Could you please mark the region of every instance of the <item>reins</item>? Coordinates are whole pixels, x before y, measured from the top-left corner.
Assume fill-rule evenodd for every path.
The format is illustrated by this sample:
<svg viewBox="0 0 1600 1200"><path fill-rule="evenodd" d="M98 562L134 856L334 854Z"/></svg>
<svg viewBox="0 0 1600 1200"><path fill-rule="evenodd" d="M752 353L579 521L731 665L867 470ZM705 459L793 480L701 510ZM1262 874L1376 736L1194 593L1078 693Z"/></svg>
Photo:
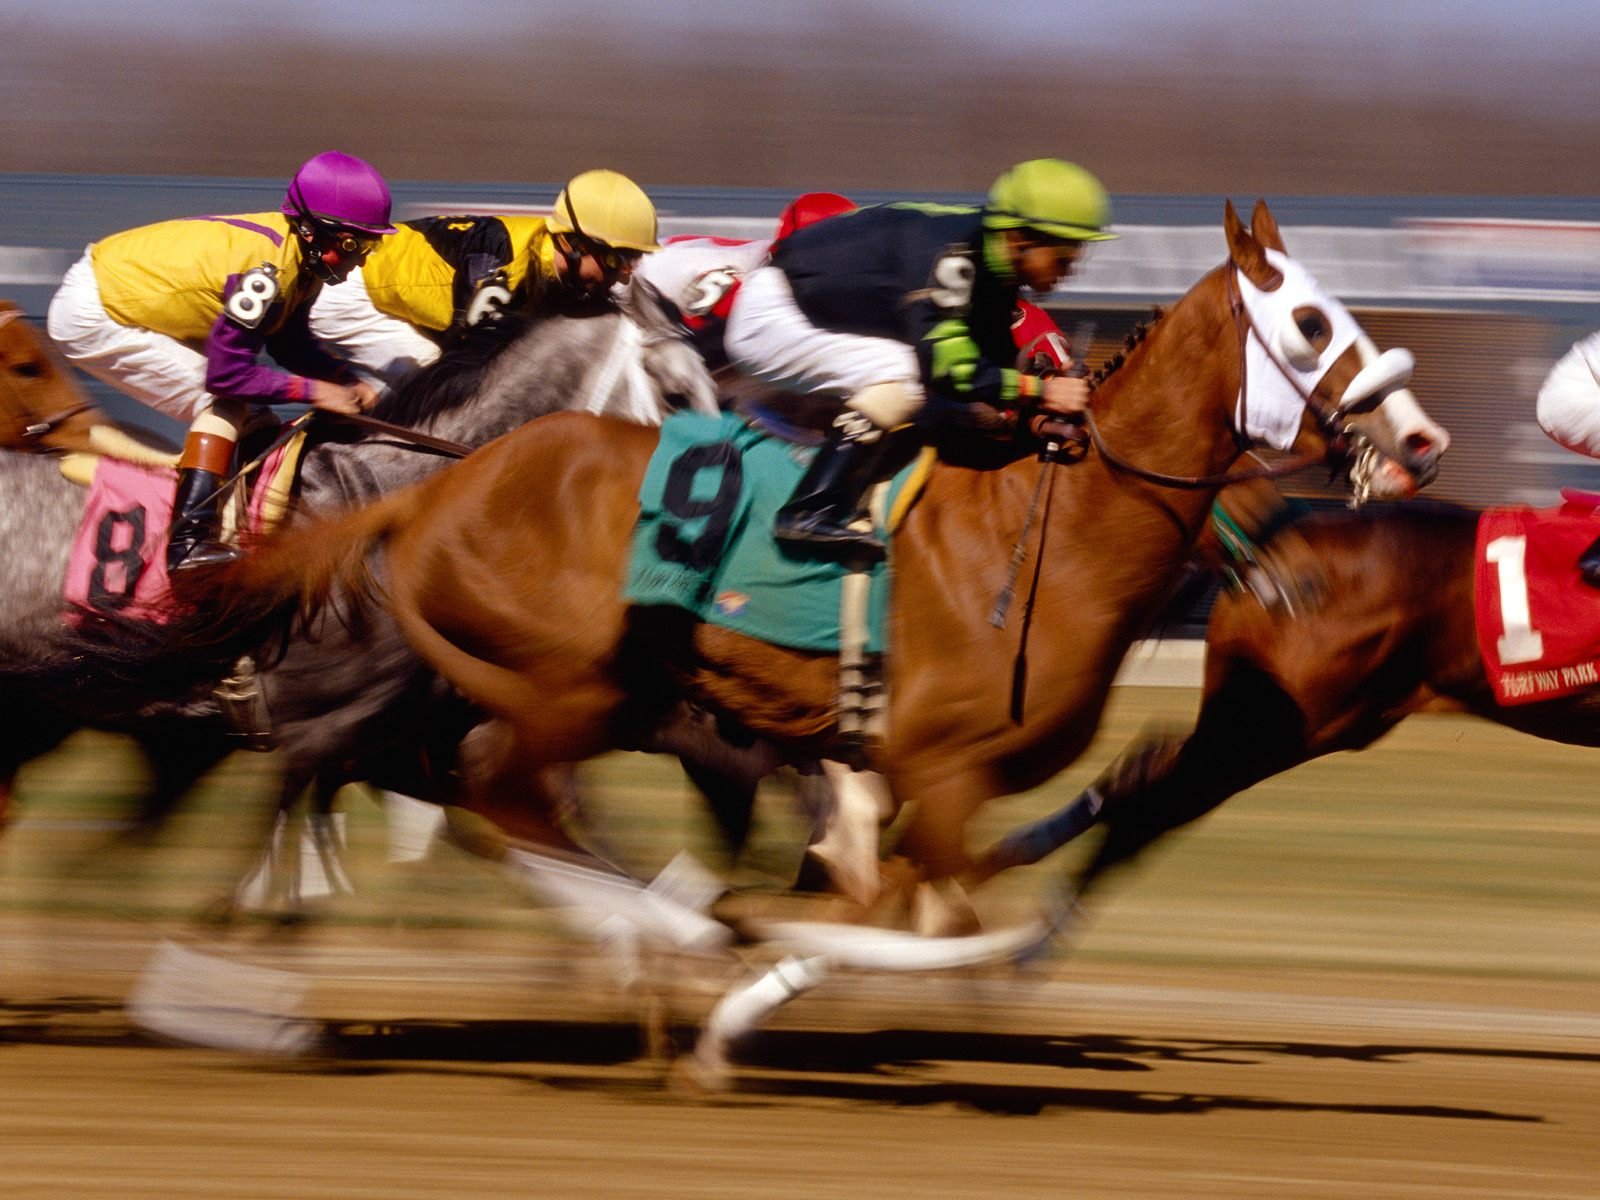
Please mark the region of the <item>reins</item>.
<svg viewBox="0 0 1600 1200"><path fill-rule="evenodd" d="M1086 410L1083 417L1090 439L1108 467L1155 485L1180 490L1218 489L1236 483L1259 479L1272 479L1295 473L1324 460L1326 452L1299 456L1281 463L1200 476L1174 475L1143 468L1116 454L1105 441L1092 412ZM1230 313L1238 333L1241 415L1248 390L1248 338L1251 331L1266 344L1244 305L1237 284L1238 266L1231 264L1226 275ZM1335 420L1321 412L1310 394L1269 354L1269 358L1284 374L1316 417L1320 428L1331 438L1336 437ZM1232 430L1242 450L1248 448L1240 427L1242 420Z"/></svg>
<svg viewBox="0 0 1600 1200"><path fill-rule="evenodd" d="M1047 450L1023 525L1013 551L1006 580L991 610L988 623L995 628L1004 628L1034 520L1042 513L1035 563L1014 664L1009 713L1015 725L1023 722L1026 692L1027 645L1039 582L1057 459L1052 450ZM1085 409L1082 420L1090 440L1108 468L1158 486L1180 490L1210 490L1245 481L1276 478L1297 472L1325 460L1326 452L1299 456L1278 464L1263 464L1245 470L1193 476L1173 475L1140 467L1110 450L1091 411ZM1252 332L1266 345L1246 308L1237 284L1238 267L1230 263L1226 276L1230 315L1237 331L1240 380L1238 404L1239 420L1229 426L1242 453L1247 451L1245 408L1248 394L1248 338ZM1311 394L1269 353L1268 358L1284 374L1330 439L1337 435L1335 417L1322 413Z"/></svg>
<svg viewBox="0 0 1600 1200"><path fill-rule="evenodd" d="M452 457L463 458L472 453L472 448L460 443L440 438L362 414L339 413L326 410L314 410L324 417L345 423Z"/></svg>
<svg viewBox="0 0 1600 1200"><path fill-rule="evenodd" d="M69 420L83 413L95 410L97 406L91 401L84 401L71 406L51 416L24 425L21 430L21 437L31 440L44 437Z"/></svg>
<svg viewBox="0 0 1600 1200"><path fill-rule="evenodd" d="M48 435L70 420L86 412L96 411L97 405L91 400L85 399L51 415L39 417L29 410L25 400L17 405L22 411L14 414L19 420L18 435L23 442L33 441ZM0 313L0 330L23 317L20 310L9 309ZM20 389L8 383L8 389L20 396Z"/></svg>

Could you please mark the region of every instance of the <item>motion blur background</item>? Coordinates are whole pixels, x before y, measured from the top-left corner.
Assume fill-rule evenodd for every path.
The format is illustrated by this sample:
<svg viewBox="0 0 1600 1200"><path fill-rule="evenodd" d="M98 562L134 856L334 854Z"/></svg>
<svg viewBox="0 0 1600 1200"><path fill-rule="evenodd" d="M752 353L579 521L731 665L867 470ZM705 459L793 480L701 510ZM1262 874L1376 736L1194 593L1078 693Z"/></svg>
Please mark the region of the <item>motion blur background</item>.
<svg viewBox="0 0 1600 1200"><path fill-rule="evenodd" d="M400 179L549 181L603 161L654 185L979 191L1010 161L1051 151L1090 164L1116 193L1592 195L1599 127L1600 8L1585 0L1345 0L1327 6L1271 0L797 0L781 5L725 0L455 0L279 0L273 4L8 0L0 6L0 170L275 177L332 139Z"/></svg>
<svg viewBox="0 0 1600 1200"><path fill-rule="evenodd" d="M549 201L562 179L596 164L627 171L656 195L670 230L758 235L793 192L833 188L865 201L908 196L976 198L1006 164L1045 153L1077 159L1098 173L1115 195L1121 241L1098 248L1079 277L1050 300L1063 326L1096 323L1091 362L1110 353L1150 304L1173 300L1219 259L1221 199L1272 201L1293 253L1354 308L1382 345L1408 344L1420 357L1415 389L1456 438L1435 494L1476 503L1553 500L1560 485L1600 486L1600 471L1548 442L1531 419L1539 379L1568 344L1600 323L1600 203L1593 188L1600 135L1600 7L1586 0L1421 0L1316 6L1272 0L1013 0L800 0L787 4L476 0L284 0L275 4L0 0L0 292L40 316L59 275L92 237L162 217L273 206L284 177L309 154L334 146L372 159L394 183L401 215ZM122 420L144 414L101 393Z"/></svg>
<svg viewBox="0 0 1600 1200"><path fill-rule="evenodd" d="M25 770L0 854L0 1041L9 1070L0 1097L0 1148L9 1196L334 1197L590 1195L1157 1196L1591 1196L1600 1173L1596 813L1590 752L1535 742L1456 714L1429 714L1367 752L1314 762L1232 801L1118 895L1060 969L1061 988L964 976L874 992L871 979L793 1008L795 1025L1012 1031L1027 1041L948 1043L910 1066L901 1040L857 1065L758 1083L748 1103L669 1106L636 1048L632 997L544 911L529 912L496 874L446 849L409 874L386 865L377 806L350 804L350 872L358 887L297 940L247 933L206 948L313 990L303 1015L340 1034L327 1060L274 1064L164 1045L131 1031L121 1006L160 938L196 939L190 917L237 877L273 788L260 756L236 755L152 844L119 844L141 768L111 736L87 734ZM655 195L671 229L761 236L792 193L976 198L1014 160L1050 153L1083 162L1115 193L1118 232L1048 304L1065 329L1095 322L1092 362L1222 259L1222 199L1271 201L1289 245L1381 342L1417 352L1416 392L1456 439L1432 494L1476 503L1551 500L1560 484L1597 486L1596 464L1554 447L1532 421L1535 390L1557 355L1600 322L1600 3L1590 0L121 0L0 0L0 292L36 319L88 239L163 217L275 207L293 167L328 147L367 156L393 181L400 215L550 201L563 178L598 164L629 172ZM595 765L605 827L634 867L650 875L683 843L714 854L705 820L670 761L617 754ZM993 807L982 840L1063 805L1141 731L1190 723L1199 693L1188 687L1120 687L1093 748L1050 786ZM767 802L740 883L791 879L802 830L784 795ZM999 916L1027 911L1061 867L1051 862L993 898ZM699 1020L714 992L683 986L675 1004ZM776 1040L763 1043L756 1064L800 1062Z"/></svg>

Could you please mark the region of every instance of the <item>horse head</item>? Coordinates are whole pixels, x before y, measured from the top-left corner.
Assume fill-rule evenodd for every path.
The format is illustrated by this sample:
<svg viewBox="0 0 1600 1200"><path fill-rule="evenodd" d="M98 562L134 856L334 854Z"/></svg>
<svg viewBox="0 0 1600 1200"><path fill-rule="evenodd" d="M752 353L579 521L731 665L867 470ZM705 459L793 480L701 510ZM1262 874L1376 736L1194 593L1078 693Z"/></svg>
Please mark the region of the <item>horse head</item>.
<svg viewBox="0 0 1600 1200"><path fill-rule="evenodd" d="M87 449L89 427L95 422L97 410L72 373L14 303L0 300L0 448L23 451Z"/></svg>
<svg viewBox="0 0 1600 1200"><path fill-rule="evenodd" d="M1279 449L1321 447L1344 471L1356 500L1407 497L1435 477L1440 457L1449 444L1448 434L1428 417L1407 385L1415 363L1409 351L1396 347L1380 353L1351 313L1286 252L1279 228L1264 200L1257 202L1247 229L1229 201L1225 212L1230 292L1240 332L1241 381L1236 424L1242 435Z"/></svg>
<svg viewBox="0 0 1600 1200"><path fill-rule="evenodd" d="M712 414L718 411L717 389L705 365L704 359L659 291L645 280L635 277L622 299L623 312L639 330L642 366L668 406Z"/></svg>

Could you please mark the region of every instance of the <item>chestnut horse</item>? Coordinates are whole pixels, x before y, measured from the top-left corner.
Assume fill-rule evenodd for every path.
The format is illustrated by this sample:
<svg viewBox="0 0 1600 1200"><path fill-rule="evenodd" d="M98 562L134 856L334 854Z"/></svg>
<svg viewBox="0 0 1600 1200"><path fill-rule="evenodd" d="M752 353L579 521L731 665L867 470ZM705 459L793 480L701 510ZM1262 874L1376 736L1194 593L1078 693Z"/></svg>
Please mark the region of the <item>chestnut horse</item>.
<svg viewBox="0 0 1600 1200"><path fill-rule="evenodd" d="M1346 310L1287 255L1271 212L1259 202L1247 228L1228 203L1223 219L1228 255L1094 381L1086 456L1067 465L1023 447L999 454L967 453L938 461L893 541L887 737L868 751L897 803L913 803L901 850L926 880L946 880L972 868L964 837L971 814L987 800L1037 786L1071 763L1090 742L1124 652L1156 619L1231 467L1257 442L1342 466L1358 495L1407 496L1432 476L1448 440L1406 389L1411 357L1400 349L1379 353ZM374 604L455 695L490 717L462 753L465 799L524 845L498 848L529 884L576 907L588 927L696 950L719 949L729 932L675 897L707 890L696 881L648 891L599 864L560 829L551 772L615 748L649 746L662 722L687 699L803 756L847 758L837 721L837 659L770 646L672 612L630 609L621 595L642 478L659 438L655 430L586 414L557 414L514 431L425 482L336 520L284 532L241 563L218 571L210 627L224 636L183 656L220 662L285 630L289 614L310 607L313 623ZM880 941L806 950L807 929L791 926L781 937L810 955L801 973L760 981L723 1001L708 1028L700 1060L714 1074L729 1042L778 1003L819 981L829 963L916 968L998 956L1012 944L967 937ZM996 597L1020 565L1026 601L997 621Z"/></svg>
<svg viewBox="0 0 1600 1200"><path fill-rule="evenodd" d="M1095 387L1090 424L1095 444L1083 462L1058 467L1027 451L984 466L940 461L895 538L888 737L870 753L897 800L915 802L902 850L930 880L959 875L971 866L963 839L969 816L986 800L1036 786L1072 762L1090 741L1123 653L1156 617L1229 469L1258 439L1321 458L1332 450L1363 466L1363 489L1406 496L1432 475L1447 440L1404 387L1410 357L1400 350L1379 355L1346 310L1287 256L1271 213L1260 203L1247 229L1229 204L1224 217L1229 258L1176 303ZM472 803L526 841L579 854L529 788L548 768L646 742L663 714L685 697L791 749L825 759L843 755L836 726L836 659L760 644L723 629L629 608L620 596L641 479L658 440L655 430L569 413L517 430L428 482L329 525L280 538L223 580L233 605L216 624L260 628L260 615L358 583L371 550L383 549L375 598L431 669L497 724L473 756ZM1029 601L998 628L989 618L1018 541L1029 529ZM1012 702L1025 653L1026 705ZM1046 500L1038 521L1028 515L1038 493Z"/></svg>
<svg viewBox="0 0 1600 1200"><path fill-rule="evenodd" d="M1335 751L1364 749L1427 703L1442 697L1485 719L1543 738L1575 745L1600 746L1600 687L1530 703L1499 706L1487 677L1476 631L1473 569L1479 512L1461 507L1420 503L1301 517L1265 542L1262 554L1270 584L1222 593L1208 622L1202 704L1193 730L1185 736L1144 739L1120 757L1098 781L1062 810L1007 837L980 863L978 877L1033 861L1100 822L1104 839L1075 882L1080 899L1161 836L1215 809L1228 798L1276 774Z"/></svg>

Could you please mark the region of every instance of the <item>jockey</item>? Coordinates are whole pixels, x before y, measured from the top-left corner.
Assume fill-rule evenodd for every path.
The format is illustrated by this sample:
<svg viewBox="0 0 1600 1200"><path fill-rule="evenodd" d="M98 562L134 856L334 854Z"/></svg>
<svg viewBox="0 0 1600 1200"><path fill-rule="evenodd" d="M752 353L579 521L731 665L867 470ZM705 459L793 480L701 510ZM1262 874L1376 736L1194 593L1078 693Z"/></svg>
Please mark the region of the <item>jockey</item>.
<svg viewBox="0 0 1600 1200"><path fill-rule="evenodd" d="M1566 448L1593 458L1600 458L1600 330L1581 339L1552 367L1542 384L1536 399L1536 420L1547 435ZM1580 575L1587 584L1600 589L1600 539L1596 539L1579 558L1577 564Z"/></svg>
<svg viewBox="0 0 1600 1200"><path fill-rule="evenodd" d="M1057 159L1036 159L1012 167L995 182L982 208L901 203L863 208L795 234L776 248L772 265L748 276L729 319L726 342L733 365L765 383L800 393L838 395L845 407L789 502L779 513L775 533L780 540L882 551L874 535L851 528L864 490L875 476L886 432L910 423L930 398L957 411L979 402L1007 411L1026 405L1057 414L1081 413L1088 403L1085 381L1063 375L1045 379L1018 374L1012 329L1022 285L1045 294L1069 274L1088 242L1109 239L1110 202L1100 182L1079 166Z"/></svg>
<svg viewBox="0 0 1600 1200"><path fill-rule="evenodd" d="M294 174L279 212L171 220L114 234L93 244L67 273L48 310L48 331L70 360L98 379L190 426L179 462L178 488L168 550L169 571L229 561L238 551L220 544L219 484L230 475L233 449L251 406L298 402L339 413L362 413L377 399L372 389L316 345L306 326L306 312L323 285L342 281L390 233L390 192L380 173L360 158L329 151L311 158ZM287 371L258 361L264 349Z"/></svg>
<svg viewBox="0 0 1600 1200"><path fill-rule="evenodd" d="M641 264L637 274L677 308L683 323L713 371L727 364L727 356L722 342L725 325L744 276L767 263L775 246L791 234L830 216L856 208L848 198L833 192L807 192L790 201L782 212L773 238L746 240L681 234L666 240L661 251Z"/></svg>
<svg viewBox="0 0 1600 1200"><path fill-rule="evenodd" d="M656 212L647 195L627 177L610 170L590 170L572 179L561 192L549 217L525 215L433 216L400 223L397 234L378 249L352 278L349 286L319 297L311 313L312 333L354 364L392 386L417 367L433 362L451 336L514 309L537 315L603 301L611 286L628 281L642 254L656 250Z"/></svg>

